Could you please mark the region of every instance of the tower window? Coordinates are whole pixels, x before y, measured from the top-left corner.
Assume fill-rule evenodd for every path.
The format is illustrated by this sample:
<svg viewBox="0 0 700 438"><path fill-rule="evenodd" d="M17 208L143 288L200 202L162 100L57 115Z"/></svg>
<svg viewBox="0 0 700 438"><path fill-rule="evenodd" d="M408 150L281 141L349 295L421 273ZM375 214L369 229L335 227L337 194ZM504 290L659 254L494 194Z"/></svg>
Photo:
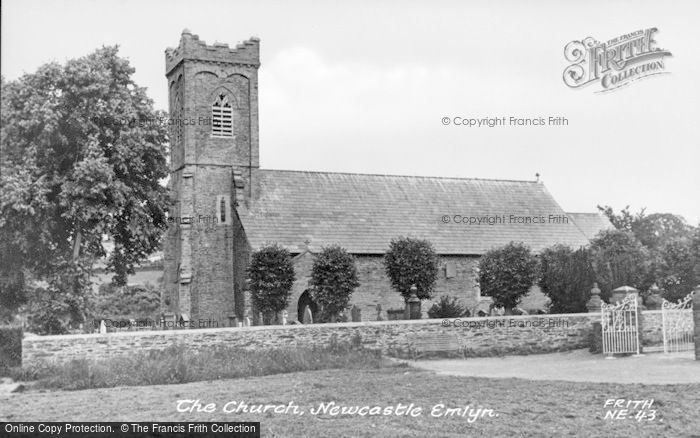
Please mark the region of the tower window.
<svg viewBox="0 0 700 438"><path fill-rule="evenodd" d="M220 195L216 197L214 213L215 215L215 223L218 225L231 225L232 221L231 212L230 195Z"/></svg>
<svg viewBox="0 0 700 438"><path fill-rule="evenodd" d="M233 111L227 95L222 93L218 95L212 106L212 136L219 137L233 137Z"/></svg>
<svg viewBox="0 0 700 438"><path fill-rule="evenodd" d="M220 206L220 222L225 224L226 220L226 204L225 199L226 198L222 197L219 202Z"/></svg>

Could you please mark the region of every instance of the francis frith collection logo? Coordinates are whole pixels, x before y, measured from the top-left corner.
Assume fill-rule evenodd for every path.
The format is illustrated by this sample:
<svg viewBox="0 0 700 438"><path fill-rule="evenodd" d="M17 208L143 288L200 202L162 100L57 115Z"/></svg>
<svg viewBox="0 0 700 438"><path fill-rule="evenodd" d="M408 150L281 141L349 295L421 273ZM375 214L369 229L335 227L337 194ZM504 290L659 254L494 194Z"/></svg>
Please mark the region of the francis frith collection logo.
<svg viewBox="0 0 700 438"><path fill-rule="evenodd" d="M621 35L605 42L600 42L591 37L580 40L572 41L565 46L565 54L566 60L572 63L564 70L563 79L566 85L572 88L578 88L596 83L602 88L597 93L610 91L618 89L640 79L655 75L667 73L663 57L672 56L670 51L657 47L657 43L654 38L658 28L649 28Z"/></svg>

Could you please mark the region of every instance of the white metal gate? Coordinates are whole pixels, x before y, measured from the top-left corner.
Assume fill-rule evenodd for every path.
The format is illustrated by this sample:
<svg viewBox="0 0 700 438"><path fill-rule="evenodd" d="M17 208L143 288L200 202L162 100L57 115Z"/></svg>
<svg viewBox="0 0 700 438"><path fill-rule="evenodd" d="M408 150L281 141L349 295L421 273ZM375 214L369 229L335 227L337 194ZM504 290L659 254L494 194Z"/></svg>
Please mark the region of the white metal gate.
<svg viewBox="0 0 700 438"><path fill-rule="evenodd" d="M640 353L638 329L637 297L633 295L628 295L625 299L616 304L608 304L604 303L601 305L602 321L602 334L603 354L610 356L617 353Z"/></svg>
<svg viewBox="0 0 700 438"><path fill-rule="evenodd" d="M668 353L692 350L694 349L694 343L693 334L694 328L692 308L692 300L693 294L691 293L684 298L675 303L670 302L664 299L662 302L662 317L663 333L664 353Z"/></svg>

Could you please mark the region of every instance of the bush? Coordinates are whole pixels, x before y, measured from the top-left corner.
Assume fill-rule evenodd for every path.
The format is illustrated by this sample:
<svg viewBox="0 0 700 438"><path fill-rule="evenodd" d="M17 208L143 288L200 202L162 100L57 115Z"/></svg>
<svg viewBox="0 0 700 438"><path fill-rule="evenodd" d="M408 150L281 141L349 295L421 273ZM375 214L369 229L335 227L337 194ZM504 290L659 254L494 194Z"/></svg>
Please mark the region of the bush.
<svg viewBox="0 0 700 438"><path fill-rule="evenodd" d="M538 263L528 247L521 243L512 242L504 247L488 251L479 261L479 270L478 281L482 294L493 298L495 306L503 306L508 314L512 313L512 309L518 305L523 296L527 294L532 285L538 280Z"/></svg>
<svg viewBox="0 0 700 438"><path fill-rule="evenodd" d="M283 310L287 307L291 291L295 278L291 257L289 252L281 246L275 244L266 246L254 252L251 257L251 262L248 268L248 276L250 280L250 289L252 302L256 309L263 314L268 324L274 314Z"/></svg>
<svg viewBox="0 0 700 438"><path fill-rule="evenodd" d="M390 244L390 249L386 254L384 260L386 272L394 288L403 296L404 300L410 298L412 284L417 287L416 295L421 300L430 298L437 277L438 267L438 257L430 241L405 237L392 240Z"/></svg>
<svg viewBox="0 0 700 438"><path fill-rule="evenodd" d="M551 301L549 309L551 313L582 313L587 312L586 304L590 296L590 290L596 280L592 265L589 251L585 248L581 248L575 251L565 245L555 245L544 250L540 256L540 279L539 284L543 293L549 297Z"/></svg>
<svg viewBox="0 0 700 438"><path fill-rule="evenodd" d="M359 285L354 258L339 246L330 246L322 250L319 254L315 256L309 283L313 288L313 298L316 303L321 306L321 321L334 320L340 312L347 309L352 291Z"/></svg>
<svg viewBox="0 0 700 438"><path fill-rule="evenodd" d="M431 318L445 318L466 317L471 316L469 312L461 303L457 298L443 295L438 303L435 303L428 311L428 316Z"/></svg>
<svg viewBox="0 0 700 438"><path fill-rule="evenodd" d="M30 290L30 301L26 304L24 312L27 314L27 327L30 332L42 335L51 335L68 333L72 322L81 307L81 303L76 300L69 294L65 293L50 284L48 288L38 287Z"/></svg>
<svg viewBox="0 0 700 438"><path fill-rule="evenodd" d="M130 319L142 319L151 318L159 312L160 308L160 300L161 290L150 284L124 287L116 286L111 283L104 283L99 288L99 292L92 307L93 318L97 321L104 319L109 319L113 320L117 318Z"/></svg>
<svg viewBox="0 0 700 438"><path fill-rule="evenodd" d="M593 268L596 274L596 279L602 292L601 297L608 298L612 290L623 285L634 287L641 291L647 291L653 282L650 272L650 260L648 252L631 232L616 230L607 230L600 233L591 243L591 252Z"/></svg>
<svg viewBox="0 0 700 438"><path fill-rule="evenodd" d="M0 323L10 323L14 318L18 310L27 300L24 275L21 271L17 270L10 272L4 272L10 264L8 260L4 260L5 257L11 257L11 252L0 256Z"/></svg>
<svg viewBox="0 0 700 438"><path fill-rule="evenodd" d="M40 363L33 367L25 369L19 379L38 380L36 388L45 388L73 390L122 386L134 386L185 383L189 382L247 377L326 369L337 369L378 368L383 365L380 351L353 347L362 340L353 339L351 343L342 343L332 338L329 346L310 348L296 347L262 350L250 350L221 346L196 352L184 345L175 345L161 351L149 351L102 360L78 359L62 364Z"/></svg>
<svg viewBox="0 0 700 438"><path fill-rule="evenodd" d="M8 368L21 366L23 329L20 327L4 326L0 326L0 370Z"/></svg>

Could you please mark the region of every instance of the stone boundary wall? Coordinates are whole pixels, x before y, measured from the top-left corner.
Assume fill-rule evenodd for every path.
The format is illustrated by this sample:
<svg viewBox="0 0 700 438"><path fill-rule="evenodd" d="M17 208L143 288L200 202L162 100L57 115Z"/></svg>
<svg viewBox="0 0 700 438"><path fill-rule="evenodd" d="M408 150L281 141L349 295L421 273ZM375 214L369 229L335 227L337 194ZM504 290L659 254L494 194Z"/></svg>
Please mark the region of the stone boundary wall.
<svg viewBox="0 0 700 438"><path fill-rule="evenodd" d="M136 352L164 348L182 342L194 351L222 345L247 349L326 346L334 339L339 342L352 342L359 339L366 348L380 349L387 354L404 356L409 352L410 340L423 333L453 335L465 346L468 356L479 357L500 354L524 354L554 352L590 347L592 337L592 322L601 319L599 313L565 314L435 319L280 326L264 326L186 330L143 331L96 334L41 336L25 336L22 342L22 364L27 367L43 361L60 362L81 358L105 359ZM644 333L660 332L660 311L644 311Z"/></svg>

